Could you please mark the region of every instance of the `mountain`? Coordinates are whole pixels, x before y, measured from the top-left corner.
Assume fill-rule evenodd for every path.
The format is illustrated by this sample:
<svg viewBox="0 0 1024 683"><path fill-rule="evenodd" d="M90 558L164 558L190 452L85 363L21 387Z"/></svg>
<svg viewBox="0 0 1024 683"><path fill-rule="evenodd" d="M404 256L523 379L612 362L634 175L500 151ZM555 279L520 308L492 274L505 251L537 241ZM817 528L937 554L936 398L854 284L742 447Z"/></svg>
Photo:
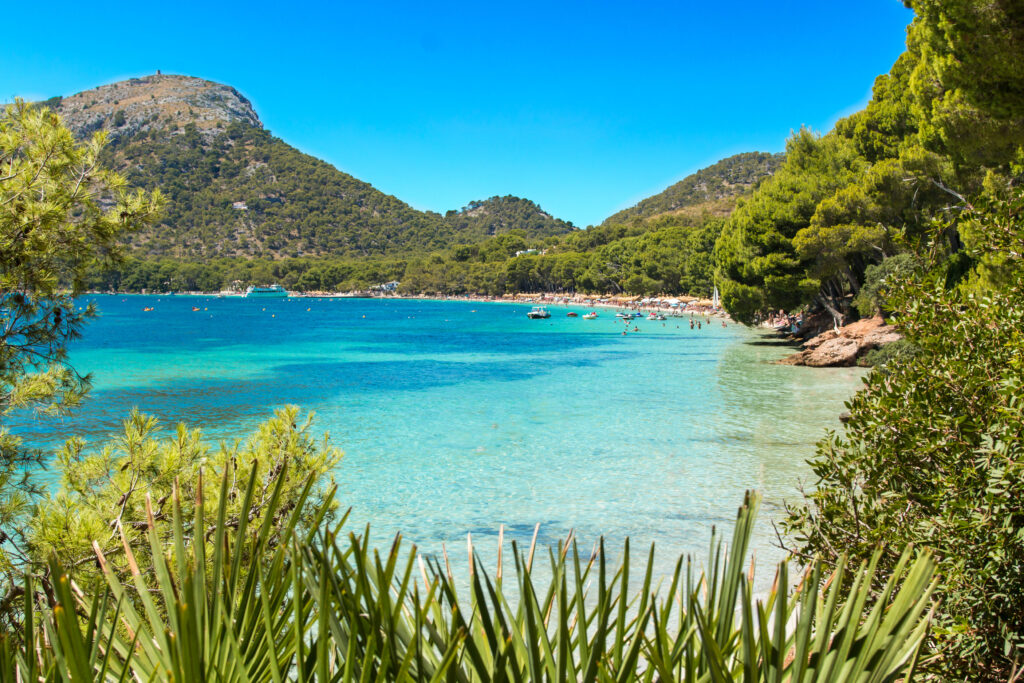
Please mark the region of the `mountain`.
<svg viewBox="0 0 1024 683"><path fill-rule="evenodd" d="M710 166L693 173L660 193L647 198L632 207L618 212L607 218L601 225L626 223L637 219L647 220L663 214L692 213L698 215L703 212L726 216L735 205L736 198L749 190L760 181L774 173L784 159L784 154L749 152L728 157Z"/></svg>
<svg viewBox="0 0 1024 683"><path fill-rule="evenodd" d="M510 197L477 202L447 216L421 211L312 156L303 153L266 131L250 102L232 87L192 77L159 74L107 85L46 102L77 135L84 136L98 130L107 130L109 141L103 161L137 187L162 190L170 199L162 224L128 237L131 250L139 256L165 256L198 261L227 256L283 258L302 256L361 257L431 251L457 243L471 243L514 228L524 229L531 238L573 231L572 225L546 215L534 203Z"/></svg>
<svg viewBox="0 0 1024 683"><path fill-rule="evenodd" d="M532 237L547 237L561 235L571 232L575 229L572 223L556 218L542 210L540 206L529 200L508 195L503 197L496 196L486 200L475 201L458 211L449 211L445 216L445 221L460 234L479 240L513 230L522 230Z"/></svg>

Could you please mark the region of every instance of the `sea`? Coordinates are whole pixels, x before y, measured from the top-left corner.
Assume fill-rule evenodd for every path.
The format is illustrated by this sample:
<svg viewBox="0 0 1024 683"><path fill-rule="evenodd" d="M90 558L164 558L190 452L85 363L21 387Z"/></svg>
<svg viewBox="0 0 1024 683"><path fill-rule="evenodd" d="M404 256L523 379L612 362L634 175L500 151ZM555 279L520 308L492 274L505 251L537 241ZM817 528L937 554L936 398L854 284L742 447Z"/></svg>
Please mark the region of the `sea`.
<svg viewBox="0 0 1024 683"><path fill-rule="evenodd" d="M715 318L673 318L622 323L611 309L598 309L598 319L582 320L586 307L553 306L549 320L527 319L531 305L461 301L337 298L248 299L236 297L103 295L94 298L101 312L69 350L76 370L93 374L93 389L85 404L71 418L15 421L13 429L35 445L52 448L74 434L96 447L108 440L133 407L158 418L169 431L179 422L201 429L211 443L245 438L278 407L292 404L315 414L313 429L345 452L335 473L342 507L351 507L350 529L358 532L369 523L373 540L386 549L397 532L428 556L447 552L455 572L467 566L467 534L485 565L496 563L499 529L503 529L505 562L510 564L511 541L528 548L536 526L539 547L552 547L571 533L585 555L603 537L609 553L617 558L628 536L635 555L656 544L655 575L667 576L682 553L704 561L713 527L728 537L746 490L758 490L764 497L754 544L760 586L771 584L775 563L783 557L774 529L787 501L798 501L801 486L814 486L807 460L827 430L838 430L844 404L861 385L861 368L817 369L772 364L792 350L766 334Z"/></svg>

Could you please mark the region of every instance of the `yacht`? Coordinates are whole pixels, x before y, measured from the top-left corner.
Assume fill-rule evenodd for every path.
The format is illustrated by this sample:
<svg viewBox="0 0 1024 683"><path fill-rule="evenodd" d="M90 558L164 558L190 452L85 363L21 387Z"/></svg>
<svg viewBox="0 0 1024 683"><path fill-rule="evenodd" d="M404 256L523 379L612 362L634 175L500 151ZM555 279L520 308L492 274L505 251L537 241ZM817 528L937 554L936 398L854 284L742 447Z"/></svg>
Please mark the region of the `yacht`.
<svg viewBox="0 0 1024 683"><path fill-rule="evenodd" d="M274 284L269 286L250 286L246 291L244 296L248 298L284 298L289 296L288 292L280 284Z"/></svg>

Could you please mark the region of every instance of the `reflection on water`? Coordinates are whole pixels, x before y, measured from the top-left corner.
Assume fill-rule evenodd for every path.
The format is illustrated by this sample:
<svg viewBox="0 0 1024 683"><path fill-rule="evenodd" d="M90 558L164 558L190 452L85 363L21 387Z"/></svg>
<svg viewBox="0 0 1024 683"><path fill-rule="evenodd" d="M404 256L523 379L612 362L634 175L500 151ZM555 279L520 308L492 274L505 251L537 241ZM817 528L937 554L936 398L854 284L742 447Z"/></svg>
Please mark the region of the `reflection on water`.
<svg viewBox="0 0 1024 683"><path fill-rule="evenodd" d="M498 526L505 524L505 538L527 548L538 521L540 544L553 544L573 530L585 553L602 534L615 549L628 534L636 547L659 544L658 571L669 571L678 552L704 554L712 526L730 527L745 489L760 488L773 508L795 493L796 478L807 473L805 461L826 427L836 427L843 402L858 386L859 369L819 370L771 365L788 351L748 330L714 324L691 331L686 321L638 322L641 332L622 335L623 325L604 312L595 322L568 317L557 307L549 321L528 321L524 306L415 301L198 299L185 297L100 297L104 315L71 352L77 368L94 373L95 391L85 408L55 430L53 423L21 422L14 427L35 443L50 444L74 432L98 443L136 406L170 425L179 420L202 427L212 440L245 435L278 405L294 403L317 413L316 425L347 453L337 473L343 505L353 506L353 529L371 522L374 537L382 542L398 531L428 554L439 553L442 545L464 549L467 531L480 538L484 561L494 560ZM756 544L759 557L775 557L767 508ZM455 566L464 561L464 550L451 558Z"/></svg>

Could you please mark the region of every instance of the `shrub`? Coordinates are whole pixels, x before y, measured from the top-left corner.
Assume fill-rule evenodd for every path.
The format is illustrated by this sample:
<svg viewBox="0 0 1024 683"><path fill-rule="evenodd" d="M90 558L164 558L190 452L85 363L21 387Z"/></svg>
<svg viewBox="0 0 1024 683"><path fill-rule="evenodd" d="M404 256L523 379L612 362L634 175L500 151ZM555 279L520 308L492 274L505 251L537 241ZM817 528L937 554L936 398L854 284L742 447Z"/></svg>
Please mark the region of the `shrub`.
<svg viewBox="0 0 1024 683"><path fill-rule="evenodd" d="M619 569L608 566L603 544L595 554L581 557L574 543L548 550L552 580L543 583L533 575L534 547L523 553L513 544L515 571L503 580L501 569L490 577L476 557L470 571L468 596L459 597L453 577L436 559L426 563L396 542L384 556L368 548L366 537L312 528L274 542L266 523L227 525L226 494L233 474L225 471L208 543L186 543L184 499L176 488L170 501L174 545L168 555L154 531L152 501L146 503L151 550L146 562L137 562L130 544L124 546L132 576L122 577L110 570L108 554L96 551L109 591L82 591L62 564L51 561L51 606L40 610L26 598L24 628L0 637L0 680L24 683L45 680L279 682L284 681L604 681L766 681L888 681L912 679L927 626L934 566L927 554L912 563L908 553L880 595L871 595L875 562L848 575L840 569L821 592L822 565L812 567L793 596L773 590L764 602L755 600L745 564L757 501L752 497L740 508L729 556L714 542L707 575L694 576L691 563L681 560L665 591L655 587L649 561L638 591L633 587L628 540ZM280 485L271 491L268 511L294 530L300 510L312 508L301 497L292 511L280 508ZM260 474L255 468L242 488L242 509L254 503ZM203 505L196 504L192 528L207 528ZM786 564L782 564L777 585L788 586ZM25 579L25 596L33 596L33 578ZM838 594L850 594L846 608L839 609Z"/></svg>
<svg viewBox="0 0 1024 683"><path fill-rule="evenodd" d="M885 307L884 297L885 291L895 283L910 277L921 268L922 263L916 256L910 253L902 253L887 258L880 263L867 266L865 270L864 283L853 302L859 313L865 317L874 316L884 311Z"/></svg>
<svg viewBox="0 0 1024 683"><path fill-rule="evenodd" d="M905 339L901 339L869 351L858 359L857 364L862 367L885 367L907 361L917 353L917 347Z"/></svg>
<svg viewBox="0 0 1024 683"><path fill-rule="evenodd" d="M935 665L955 679L1006 680L1024 641L1024 331L1024 285L1019 254L1024 253L1024 193L1013 200L987 202L969 210L960 220L988 238L988 250L1016 259L1017 274L1004 289L981 294L964 287L947 289L945 273L940 269L897 287L888 300L901 314L893 320L917 350L867 377L866 388L849 403L851 415L843 434L833 434L820 443L812 467L819 480L805 502L790 509L788 528L801 554L836 561L847 552L850 566L870 556L879 544L886 549L881 561L882 577L897 562L902 548L911 543L934 551L942 578L934 641ZM984 262L988 255L977 253L976 260Z"/></svg>

